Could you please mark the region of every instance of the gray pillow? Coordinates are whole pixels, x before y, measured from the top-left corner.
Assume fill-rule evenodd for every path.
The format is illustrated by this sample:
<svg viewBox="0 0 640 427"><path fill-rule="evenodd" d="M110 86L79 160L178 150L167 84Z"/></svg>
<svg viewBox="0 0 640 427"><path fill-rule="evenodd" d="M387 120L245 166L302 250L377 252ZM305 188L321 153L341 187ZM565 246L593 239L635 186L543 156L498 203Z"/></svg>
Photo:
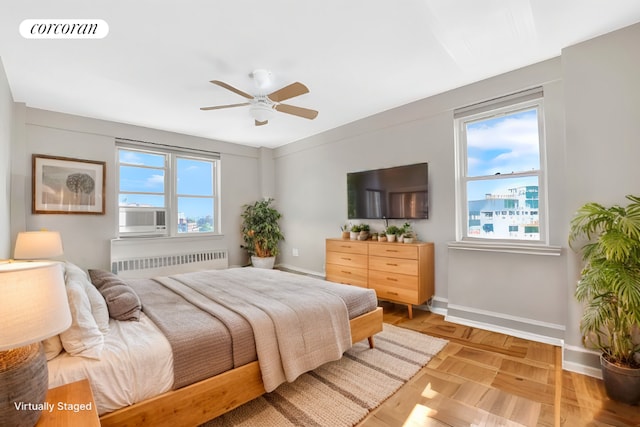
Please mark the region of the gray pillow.
<svg viewBox="0 0 640 427"><path fill-rule="evenodd" d="M89 270L89 275L92 282L104 297L107 305L110 317L115 319L124 321L133 320L138 321L140 316L141 308L141 303L139 298L133 289L117 276L109 272L101 270Z"/></svg>

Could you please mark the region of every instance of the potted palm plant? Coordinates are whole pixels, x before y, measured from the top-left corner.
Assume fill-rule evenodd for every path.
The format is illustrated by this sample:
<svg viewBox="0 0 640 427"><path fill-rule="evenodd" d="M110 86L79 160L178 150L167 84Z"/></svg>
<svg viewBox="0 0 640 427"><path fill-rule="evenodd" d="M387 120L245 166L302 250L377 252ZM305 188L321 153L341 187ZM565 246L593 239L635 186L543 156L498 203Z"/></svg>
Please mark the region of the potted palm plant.
<svg viewBox="0 0 640 427"><path fill-rule="evenodd" d="M241 247L247 250L251 258L252 265L255 267L266 268L273 268L275 262L275 258L279 252L278 243L285 238L280 229L278 222L282 215L272 206L274 199L270 198L243 206L243 212L241 215L243 219L242 228L242 234L244 243Z"/></svg>
<svg viewBox="0 0 640 427"><path fill-rule="evenodd" d="M570 246L581 253L584 264L575 294L578 300L586 304L581 322L581 330L585 344L599 350L605 388L610 398L629 404L640 403L640 347L637 337L640 331L640 197L626 196L630 203L625 207L617 205L606 207L596 203L587 203L579 209L571 222L569 241ZM579 249L574 247L579 242Z"/></svg>

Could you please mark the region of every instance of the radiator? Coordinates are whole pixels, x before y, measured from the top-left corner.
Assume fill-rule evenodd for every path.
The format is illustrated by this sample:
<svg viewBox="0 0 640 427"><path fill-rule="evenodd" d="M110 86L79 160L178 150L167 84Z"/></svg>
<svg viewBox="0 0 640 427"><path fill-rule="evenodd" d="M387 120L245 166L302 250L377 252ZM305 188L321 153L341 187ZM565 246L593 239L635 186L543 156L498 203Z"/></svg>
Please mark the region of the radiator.
<svg viewBox="0 0 640 427"><path fill-rule="evenodd" d="M187 242L173 242L169 245L156 242L150 243L145 250L138 241L133 247L127 247L127 242L116 244L112 240L111 257L111 271L119 276L127 278L145 278L212 269L221 269L228 268L228 254L226 249L200 249ZM147 253L147 256L138 256L142 253Z"/></svg>

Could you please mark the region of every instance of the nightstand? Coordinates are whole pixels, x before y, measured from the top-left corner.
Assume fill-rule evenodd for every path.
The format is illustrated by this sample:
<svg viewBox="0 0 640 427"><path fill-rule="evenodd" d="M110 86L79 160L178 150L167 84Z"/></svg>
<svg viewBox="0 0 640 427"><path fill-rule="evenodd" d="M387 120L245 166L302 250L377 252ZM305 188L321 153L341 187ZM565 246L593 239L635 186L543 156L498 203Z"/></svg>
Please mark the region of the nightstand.
<svg viewBox="0 0 640 427"><path fill-rule="evenodd" d="M74 426L89 427L99 427L100 423L96 407L90 386L89 381L86 379L68 384L48 390L45 402L49 404L51 411L44 410L39 420L36 425L38 427L70 427Z"/></svg>

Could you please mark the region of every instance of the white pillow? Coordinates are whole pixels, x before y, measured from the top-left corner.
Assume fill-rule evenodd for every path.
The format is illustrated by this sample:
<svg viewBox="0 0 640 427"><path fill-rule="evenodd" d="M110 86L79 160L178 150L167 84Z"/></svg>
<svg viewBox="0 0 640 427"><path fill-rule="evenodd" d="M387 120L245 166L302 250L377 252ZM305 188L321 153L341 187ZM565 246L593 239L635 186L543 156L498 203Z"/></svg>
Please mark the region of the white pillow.
<svg viewBox="0 0 640 427"><path fill-rule="evenodd" d="M61 353L63 349L62 343L59 335L55 335L42 341L47 361L51 360Z"/></svg>
<svg viewBox="0 0 640 427"><path fill-rule="evenodd" d="M91 307L91 312L100 330L105 335L109 329L109 314L108 307L104 298L94 285L90 281L86 272L72 263L66 262L65 265L65 280L67 284L71 282L78 282L86 293L89 299Z"/></svg>
<svg viewBox="0 0 640 427"><path fill-rule="evenodd" d="M81 356L95 359L99 359L104 346L104 337L97 324L91 311L91 306L87 294L80 283L76 281L69 281L66 286L67 294L69 302L72 320L70 328L60 334L60 338L65 351L74 356Z"/></svg>

